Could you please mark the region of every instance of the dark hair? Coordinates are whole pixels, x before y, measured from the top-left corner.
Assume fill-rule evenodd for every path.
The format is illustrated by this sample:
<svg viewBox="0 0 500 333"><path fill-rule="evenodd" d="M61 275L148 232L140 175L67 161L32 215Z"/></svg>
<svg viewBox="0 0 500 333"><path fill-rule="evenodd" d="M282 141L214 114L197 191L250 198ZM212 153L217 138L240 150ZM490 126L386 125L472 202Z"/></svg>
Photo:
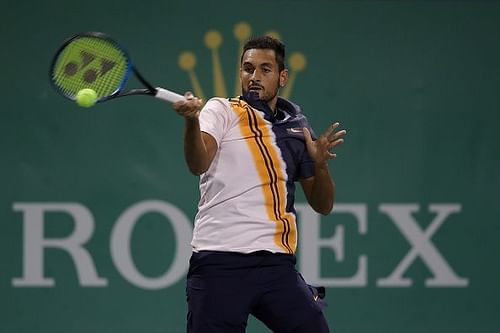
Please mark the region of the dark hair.
<svg viewBox="0 0 500 333"><path fill-rule="evenodd" d="M278 39L268 36L260 36L251 39L246 42L243 47L240 63L243 61L243 56L247 50L252 49L269 49L274 50L276 59L280 72L286 68L284 63L285 57L285 46L283 42Z"/></svg>

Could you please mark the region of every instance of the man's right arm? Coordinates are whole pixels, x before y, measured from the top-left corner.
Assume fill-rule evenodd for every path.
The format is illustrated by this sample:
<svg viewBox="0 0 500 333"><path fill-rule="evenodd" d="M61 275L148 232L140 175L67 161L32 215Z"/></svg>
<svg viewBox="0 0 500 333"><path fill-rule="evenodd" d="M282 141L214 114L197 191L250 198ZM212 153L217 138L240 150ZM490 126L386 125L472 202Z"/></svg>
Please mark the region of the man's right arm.
<svg viewBox="0 0 500 333"><path fill-rule="evenodd" d="M195 175L200 175L208 170L217 150L217 144L215 139L210 134L200 131L199 119L197 118L185 118L184 147L184 154L186 162L191 173Z"/></svg>
<svg viewBox="0 0 500 333"><path fill-rule="evenodd" d="M184 156L189 169L194 175L199 175L207 171L214 157L217 150L217 144L215 139L210 135L200 130L199 115L203 105L201 100L193 96L191 92L188 92L184 95L186 100L177 102L173 104L174 110L185 119L184 138Z"/></svg>

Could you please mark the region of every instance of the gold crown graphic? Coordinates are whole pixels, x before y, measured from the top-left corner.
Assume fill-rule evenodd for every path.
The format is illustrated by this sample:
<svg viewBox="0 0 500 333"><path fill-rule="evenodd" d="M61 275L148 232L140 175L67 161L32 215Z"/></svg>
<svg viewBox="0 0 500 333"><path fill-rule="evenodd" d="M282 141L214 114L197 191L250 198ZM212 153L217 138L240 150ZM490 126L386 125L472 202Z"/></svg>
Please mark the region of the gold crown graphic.
<svg viewBox="0 0 500 333"><path fill-rule="evenodd" d="M219 49L223 42L222 34L216 30L210 30L205 33L204 40L205 46L211 51L213 78L214 96L228 97L223 71L219 54ZM195 70L197 60L195 54L190 51L184 51L179 55L178 62L179 67L188 74L194 94L200 98L205 99L205 95ZM288 58L289 79L287 84L280 94L283 98L289 98L292 92L298 73L304 70L306 66L306 58L301 52L293 52ZM239 76L240 64L240 59L244 43L252 34L251 26L246 22L240 22L235 25L233 30L234 36L239 43L239 49L237 57L236 64L234 91L234 96L239 95L241 91ZM280 39L280 35L275 31L268 31L265 35Z"/></svg>

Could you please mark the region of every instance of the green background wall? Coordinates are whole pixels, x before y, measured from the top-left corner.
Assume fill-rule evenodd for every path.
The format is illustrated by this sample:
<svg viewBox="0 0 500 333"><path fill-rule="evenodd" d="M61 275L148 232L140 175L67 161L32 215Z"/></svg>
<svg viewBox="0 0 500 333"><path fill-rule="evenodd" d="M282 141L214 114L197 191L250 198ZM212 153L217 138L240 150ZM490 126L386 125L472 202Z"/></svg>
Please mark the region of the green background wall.
<svg viewBox="0 0 500 333"><path fill-rule="evenodd" d="M57 95L49 86L48 68L55 50L65 38L82 31L105 31L126 45L143 74L154 83L182 92L193 88L188 76L177 64L180 53L191 50L197 57L196 73L207 96L214 94L211 54L202 41L209 30L218 30L224 39L219 51L228 90L233 91L238 48L232 29L241 21L249 24L254 35L275 31L286 41L288 53L302 52L308 64L298 75L290 98L303 107L317 133L323 131L331 121L339 120L348 131L347 140L330 166L338 187L338 212L320 218L301 209L299 219L303 231L319 225L319 239L342 237L342 253L324 244L315 256L299 252L304 276L315 276L304 267L318 262L321 279L351 279L360 269L360 258L366 258L366 270L357 285L330 285L326 314L334 332L500 332L500 266L498 241L500 216L500 114L500 3L492 1L219 1L85 1L5 1L0 14L1 52L0 171L0 332L185 332L184 277L176 278L165 287L145 288L133 283L117 266L112 254L113 235L119 228L122 214L142 203L154 203L180 213L176 221L192 221L198 199L197 179L188 173L182 157L182 122L165 103L147 97L131 97L83 109ZM99 278L107 280L105 287L82 284L72 256L66 250L48 247L43 249L43 277L55 279L55 286L15 285L28 268L22 266L36 257L25 258L35 221L26 212L36 204L73 204L90 212L93 229L81 247L90 257ZM137 218L128 245L136 270L146 279L156 280L170 270L181 250L190 250L167 216L152 210ZM57 210L43 215L43 239L66 239L75 233L75 217ZM463 285L430 286L435 273L430 267L442 267L428 253L439 254ZM380 280L392 274L405 258L410 261L403 276L413 282L407 286L382 286ZM305 249L319 248L314 238L303 238L300 245ZM248 332L267 332L263 326L251 318ZM437 216L445 207L456 209L437 226ZM408 237L398 225L419 227ZM363 215L356 218L349 206ZM300 192L298 202L305 202Z"/></svg>

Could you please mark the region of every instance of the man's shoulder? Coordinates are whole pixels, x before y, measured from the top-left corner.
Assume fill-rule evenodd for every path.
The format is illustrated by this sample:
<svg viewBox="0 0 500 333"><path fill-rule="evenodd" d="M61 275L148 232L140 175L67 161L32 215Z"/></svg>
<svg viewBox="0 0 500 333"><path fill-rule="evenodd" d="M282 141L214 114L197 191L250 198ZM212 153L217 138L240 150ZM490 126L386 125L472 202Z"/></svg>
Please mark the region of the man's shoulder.
<svg viewBox="0 0 500 333"><path fill-rule="evenodd" d="M221 112L226 112L231 108L229 100L227 98L217 97L213 97L209 99L208 100L204 106L202 111Z"/></svg>
<svg viewBox="0 0 500 333"><path fill-rule="evenodd" d="M206 104L217 105L225 106L229 106L230 102L230 99L221 97L211 97L207 102Z"/></svg>

